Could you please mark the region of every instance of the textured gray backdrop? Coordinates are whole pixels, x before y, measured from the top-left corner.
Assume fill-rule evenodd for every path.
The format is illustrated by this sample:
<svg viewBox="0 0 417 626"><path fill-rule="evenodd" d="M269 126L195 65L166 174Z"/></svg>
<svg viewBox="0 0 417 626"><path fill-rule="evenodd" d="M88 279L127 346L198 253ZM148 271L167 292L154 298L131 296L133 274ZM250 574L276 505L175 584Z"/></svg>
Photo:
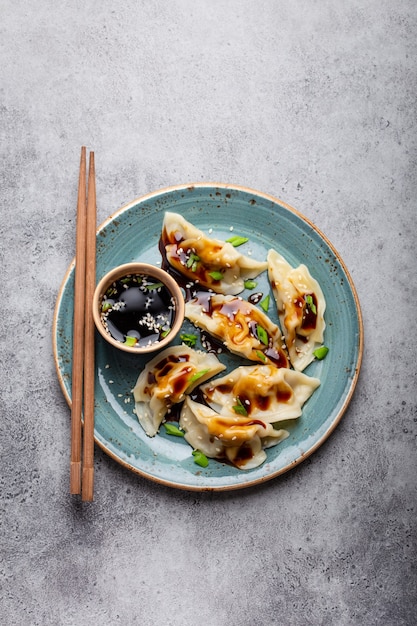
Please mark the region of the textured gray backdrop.
<svg viewBox="0 0 417 626"><path fill-rule="evenodd" d="M374 625L411 626L416 623L416 299L416 74L417 4L412 0L256 0L90 1L1 1L1 274L2 296L0 372L1 440L1 622L8 626L112 625L165 626ZM139 195L173 184L195 181L218 181L245 185L280 197L313 220L339 250L355 282L362 305L365 328L365 352L361 378L349 410L330 439L314 455L291 472L259 488L217 495L181 492L154 484L125 470L97 449L95 503L84 505L68 494L69 412L55 376L51 338L53 308L64 273L73 256L79 149L83 143L96 152L99 221Z"/></svg>

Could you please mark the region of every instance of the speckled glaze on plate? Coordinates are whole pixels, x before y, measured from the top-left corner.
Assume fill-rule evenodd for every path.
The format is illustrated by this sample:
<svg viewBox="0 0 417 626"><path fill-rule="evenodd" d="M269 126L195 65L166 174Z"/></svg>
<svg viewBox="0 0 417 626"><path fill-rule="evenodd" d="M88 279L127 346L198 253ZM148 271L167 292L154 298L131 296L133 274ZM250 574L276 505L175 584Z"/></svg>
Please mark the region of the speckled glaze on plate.
<svg viewBox="0 0 417 626"><path fill-rule="evenodd" d="M363 352L363 328L359 302L353 283L343 262L330 242L314 225L293 208L273 197L244 187L210 183L198 183L167 188L137 199L110 216L99 228L97 234L97 281L116 265L136 261L159 264L161 259L158 244L164 212L168 210L180 213L199 228L217 238L225 239L234 234L249 237L249 242L240 247L238 251L262 261L270 248L276 248L293 266L304 262L320 284L327 302L325 344L331 348L325 360L311 363L303 373L321 378L321 385L304 406L302 416L288 427L290 434L286 440L267 451L267 459L263 465L252 470L243 471L213 459L205 470L194 463L190 447L184 440L161 433L152 439L146 436L133 413L134 403L131 391L147 358L123 353L110 346L96 333L95 442L110 456L127 468L154 481L176 488L192 490L230 490L251 486L273 478L291 469L313 453L331 434L345 412L357 382ZM71 405L72 329L74 260L64 278L56 305L53 328L54 357L59 381L67 403ZM223 354L219 358L230 370L243 362L236 357ZM266 271L259 278L255 291L270 293ZM278 323L275 307L271 304L269 314ZM184 330L190 332L194 328L185 320ZM252 292L243 292L241 296L246 297Z"/></svg>

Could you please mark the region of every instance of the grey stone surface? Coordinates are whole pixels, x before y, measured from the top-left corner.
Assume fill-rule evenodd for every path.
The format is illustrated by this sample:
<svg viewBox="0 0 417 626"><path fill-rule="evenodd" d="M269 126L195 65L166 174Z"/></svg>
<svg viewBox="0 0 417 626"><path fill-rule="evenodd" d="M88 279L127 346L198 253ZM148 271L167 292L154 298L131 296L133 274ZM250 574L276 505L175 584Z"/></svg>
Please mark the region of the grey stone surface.
<svg viewBox="0 0 417 626"><path fill-rule="evenodd" d="M1 237L2 301L0 372L1 442L1 622L7 626L108 625L172 626L365 625L410 626L416 623L416 451L417 429L416 376L417 296L416 273L416 73L417 5L413 0L255 1L137 1L9 2L1 1ZM300 210L328 235L349 268L360 296L365 324L365 355L360 380L350 408L332 436L312 457L289 473L258 488L219 494L182 492L153 484L130 473L97 449L95 503L84 505L68 494L69 414L54 371L51 337L53 308L64 273L74 254L75 205L79 151L83 143L96 152L99 222L137 196L173 184L195 181L219 181L244 185L275 195Z"/></svg>

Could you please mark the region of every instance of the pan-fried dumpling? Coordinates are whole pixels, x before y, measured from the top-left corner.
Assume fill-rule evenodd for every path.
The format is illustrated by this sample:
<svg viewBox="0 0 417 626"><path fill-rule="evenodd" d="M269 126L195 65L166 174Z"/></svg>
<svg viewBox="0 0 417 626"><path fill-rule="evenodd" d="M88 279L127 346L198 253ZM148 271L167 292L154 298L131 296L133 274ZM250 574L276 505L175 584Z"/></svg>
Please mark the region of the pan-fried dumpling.
<svg viewBox="0 0 417 626"><path fill-rule="evenodd" d="M290 369L282 368L277 368L271 365L255 365L253 366L240 366L228 374L205 383L200 388L208 405L222 415L233 413L240 414L252 419L259 419L264 422L273 423L299 417L304 404L320 384L320 380Z"/></svg>
<svg viewBox="0 0 417 626"><path fill-rule="evenodd" d="M185 438L192 447L201 451L208 457L228 460L240 469L251 469L260 465L266 460L266 454L264 449L275 445L287 437L289 433L282 429L277 430L272 425L262 421L234 414L226 415L220 415L210 407L192 400L187 396L182 409L180 419L180 426L185 432Z"/></svg>
<svg viewBox="0 0 417 626"><path fill-rule="evenodd" d="M214 354L194 350L184 345L167 348L149 361L139 376L133 391L135 402L135 410L139 421L148 436L155 436L168 410L175 404L184 400L185 395L191 392L196 386L214 376L225 369Z"/></svg>
<svg viewBox="0 0 417 626"><path fill-rule="evenodd" d="M294 268L278 253L274 250L270 250L267 257L269 278L277 308L281 326L288 350L291 363L295 370L302 371L314 360L313 352L323 342L325 326L324 315L326 304L324 296L319 284L311 275L307 267L302 264Z"/></svg>
<svg viewBox="0 0 417 626"><path fill-rule="evenodd" d="M267 268L267 263L256 261L239 253L231 243L207 237L203 232L187 221L179 213L166 212L164 217L161 240L164 247L167 260L172 267L193 282L198 284L217 293L230 294L238 294L244 290L244 281L255 277Z"/></svg>
<svg viewBox="0 0 417 626"><path fill-rule="evenodd" d="M196 293L194 298L186 303L185 310L185 316L198 327L204 330L221 342L233 353L253 361L264 363L270 362L279 367L289 367L285 345L279 327L271 321L268 316L255 306L239 297L229 295L211 294L204 292Z"/></svg>

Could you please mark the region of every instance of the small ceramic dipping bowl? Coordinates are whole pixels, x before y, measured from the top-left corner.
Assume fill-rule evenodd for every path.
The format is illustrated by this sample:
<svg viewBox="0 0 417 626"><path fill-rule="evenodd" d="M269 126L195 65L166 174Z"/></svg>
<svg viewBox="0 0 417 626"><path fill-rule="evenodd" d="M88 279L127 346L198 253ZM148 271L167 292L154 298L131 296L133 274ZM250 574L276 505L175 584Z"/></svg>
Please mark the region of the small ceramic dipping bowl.
<svg viewBox="0 0 417 626"><path fill-rule="evenodd" d="M177 335L184 320L185 306L182 291L174 279L162 269L145 263L129 263L114 268L101 279L96 287L93 299L93 316L96 327L104 339L114 347L126 352L140 354L151 353L167 346Z"/></svg>

